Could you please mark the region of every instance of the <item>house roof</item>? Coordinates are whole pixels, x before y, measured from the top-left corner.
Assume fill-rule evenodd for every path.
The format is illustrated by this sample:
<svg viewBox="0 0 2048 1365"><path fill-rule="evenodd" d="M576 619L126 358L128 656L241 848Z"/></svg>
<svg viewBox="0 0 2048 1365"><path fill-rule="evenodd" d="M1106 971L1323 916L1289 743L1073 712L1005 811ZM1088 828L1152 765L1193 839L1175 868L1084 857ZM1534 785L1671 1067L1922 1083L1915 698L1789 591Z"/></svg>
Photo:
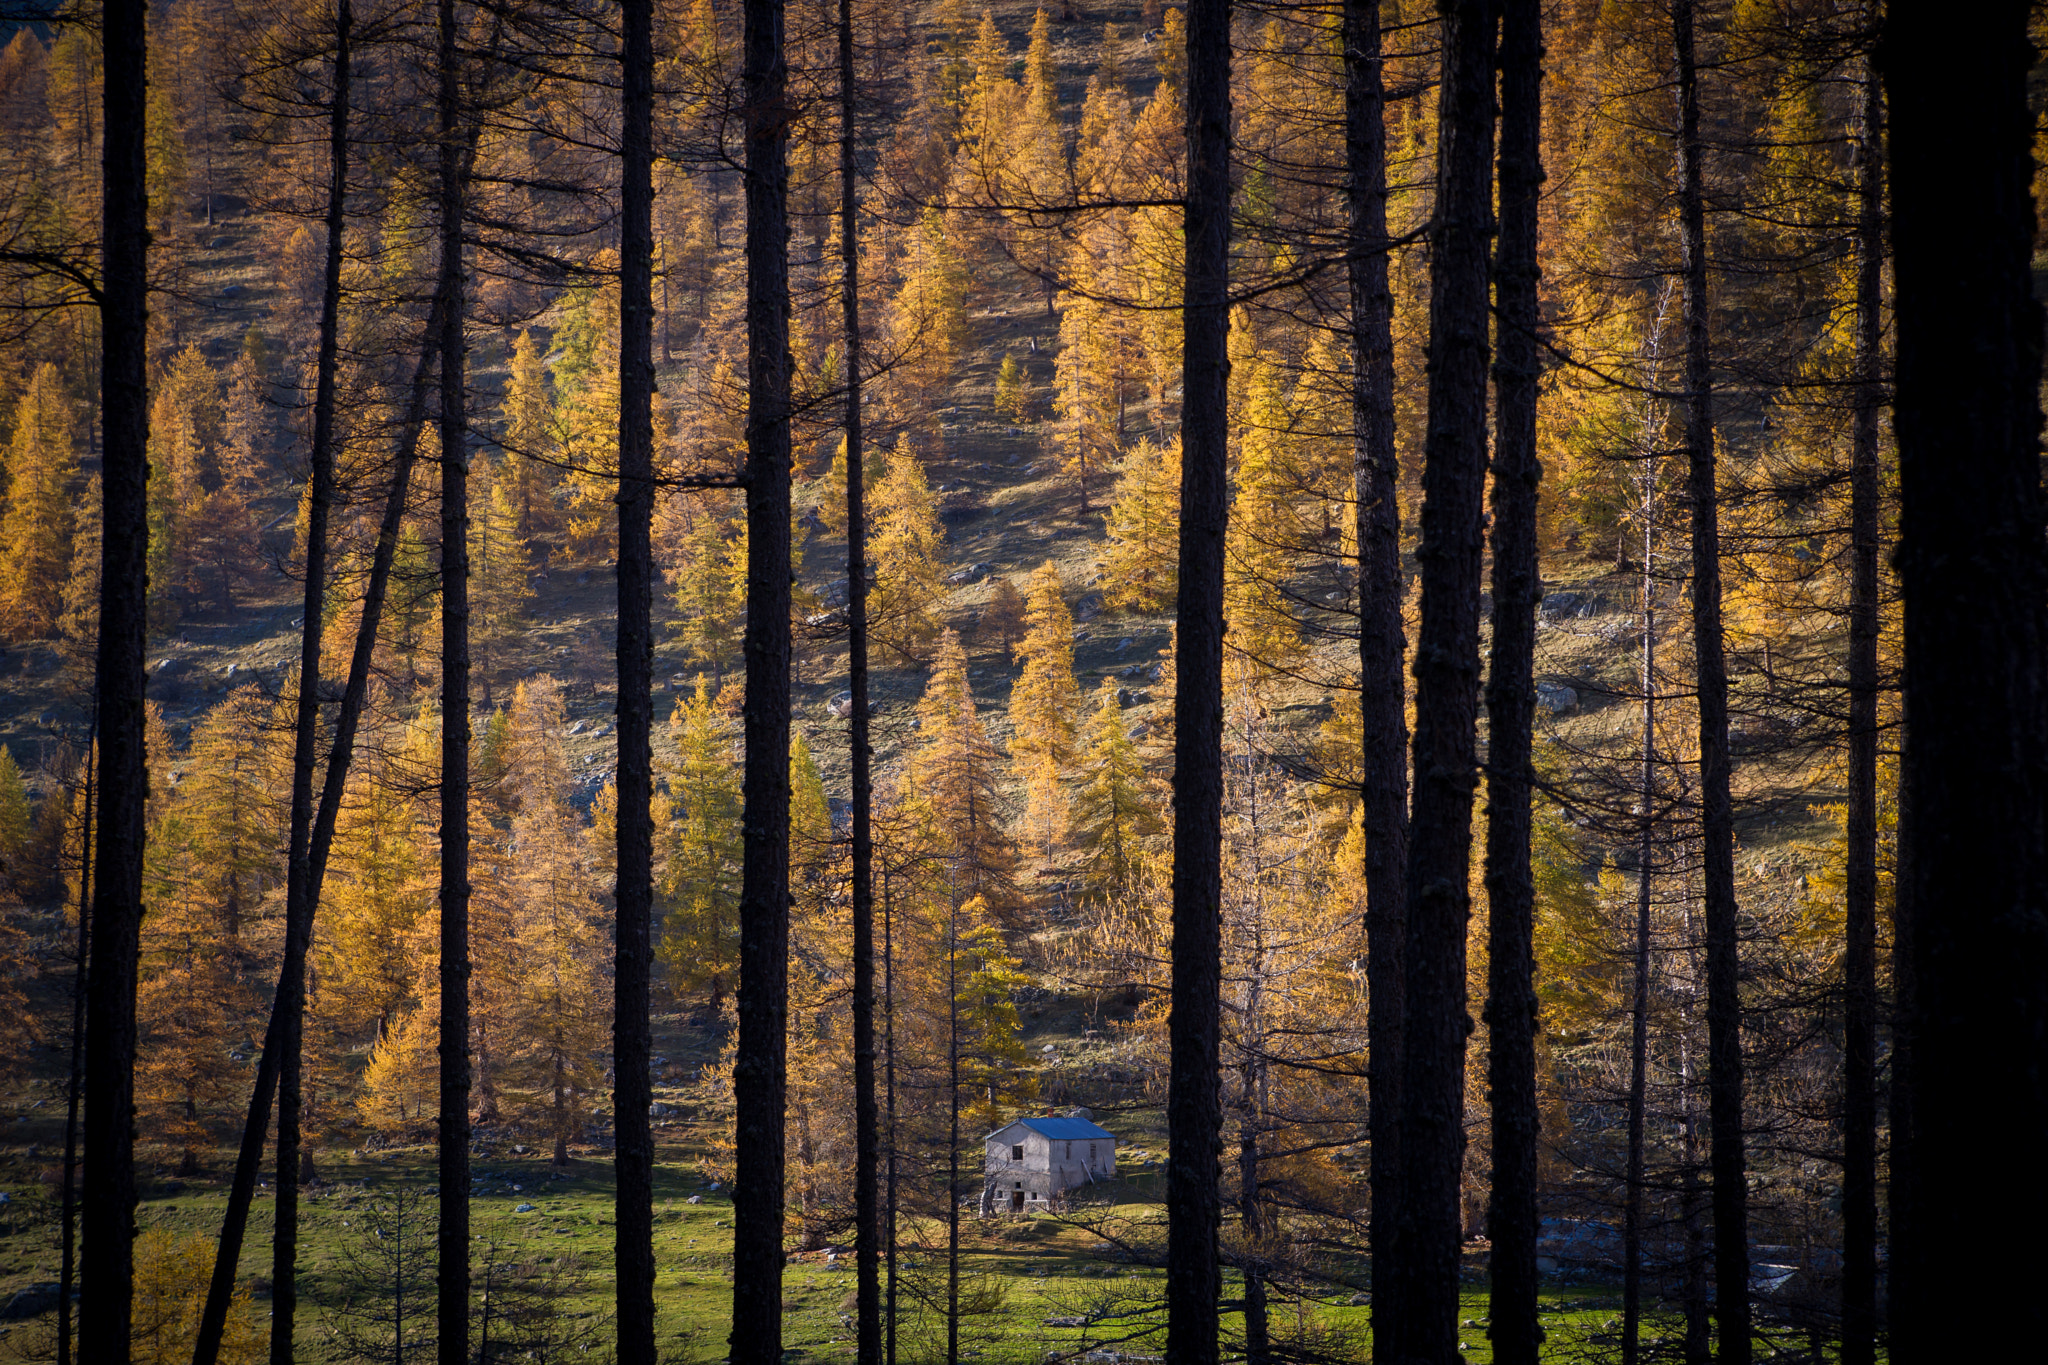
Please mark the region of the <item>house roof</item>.
<svg viewBox="0 0 2048 1365"><path fill-rule="evenodd" d="M1012 1127L1023 1126L1053 1140L1100 1139L1106 1138L1114 1141L1114 1135L1091 1122L1079 1118L1030 1116L1018 1120L990 1134L990 1139Z"/></svg>

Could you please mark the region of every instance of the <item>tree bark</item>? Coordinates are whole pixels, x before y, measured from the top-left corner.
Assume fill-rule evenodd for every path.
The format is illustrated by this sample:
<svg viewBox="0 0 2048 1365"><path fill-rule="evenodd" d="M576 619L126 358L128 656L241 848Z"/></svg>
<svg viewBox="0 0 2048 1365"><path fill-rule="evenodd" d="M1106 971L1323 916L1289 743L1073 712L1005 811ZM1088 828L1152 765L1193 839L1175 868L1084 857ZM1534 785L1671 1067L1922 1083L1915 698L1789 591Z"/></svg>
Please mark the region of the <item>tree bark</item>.
<svg viewBox="0 0 2048 1365"><path fill-rule="evenodd" d="M1622 1242L1622 1365L1636 1365L1640 1354L1642 1237L1645 1154L1652 913L1652 874L1657 818L1656 720L1657 692L1656 658L1657 630L1654 563L1657 461L1645 464L1642 479L1642 553L1640 587L1642 602L1640 683L1640 770L1635 911L1630 1018L1630 1051Z"/></svg>
<svg viewBox="0 0 2048 1365"><path fill-rule="evenodd" d="M1852 438L1849 693L1849 774L1845 877L1842 1365L1874 1365L1877 1288L1877 951L1878 870L1877 855L1879 653L1879 555L1881 530L1880 419L1883 402L1882 273L1883 266L1882 91L1874 63L1863 74L1860 118L1855 330L1857 394Z"/></svg>
<svg viewBox="0 0 2048 1365"><path fill-rule="evenodd" d="M1392 1218L1397 1205L1402 968L1406 919L1407 790L1403 596L1394 404L1393 303L1389 282L1384 71L1379 0L1347 0L1345 9L1346 117L1356 527L1359 550L1359 638L1362 742L1361 812L1365 852L1370 1168L1369 1245L1376 1251L1393 1243ZM1390 1270L1373 1278L1373 1315L1376 1326L1394 1318L1400 1277Z"/></svg>
<svg viewBox="0 0 2048 1365"><path fill-rule="evenodd" d="M861 1365L879 1365L882 1353L880 1278L879 1136L876 1091L872 753L870 741L865 489L856 140L857 99L852 0L839 0L837 29L839 96L839 239L843 346L845 358L846 525L849 646L851 809L852 1013L856 1144L856 1357Z"/></svg>
<svg viewBox="0 0 2048 1365"><path fill-rule="evenodd" d="M469 1294L469 1159L471 1070L469 1052L469 763L470 751L468 538L463 245L463 142L456 0L438 0L440 292L445 304L441 315L439 424L441 481L440 560L442 651L439 898L440 998L439 1042L437 1342L440 1365L467 1365Z"/></svg>
<svg viewBox="0 0 2048 1365"><path fill-rule="evenodd" d="M94 799L93 774L97 736L97 724L89 725L85 759L82 764L84 784L79 861L80 885L78 903L79 924L75 951L64 1151L61 1172L63 1182L60 1198L60 1271L57 1308L57 1365L73 1365L74 1348L71 1300L77 1269L77 1177L83 1078L85 1013L87 1000L92 878Z"/></svg>
<svg viewBox="0 0 2048 1365"><path fill-rule="evenodd" d="M1488 294L1492 221L1494 8L1490 0L1444 0L1436 231L1432 241L1428 419L1421 519L1421 627L1414 667L1416 698L1406 926L1400 1195L1392 1250L1401 1280L1389 1359L1449 1364L1457 1358L1464 1053L1472 1023L1467 1011L1466 956L1479 679L1478 640L1487 449Z"/></svg>
<svg viewBox="0 0 2048 1365"><path fill-rule="evenodd" d="M1707 967L1709 1142L1718 1360L1725 1365L1746 1365L1751 1352L1738 908L1733 873L1734 828L1728 724L1728 687L1721 606L1720 552L1711 362L1698 67L1696 57L1694 0L1675 0L1672 10L1677 63L1679 215L1685 348L1685 435L1691 539L1691 600L1700 758L1702 881Z"/></svg>
<svg viewBox="0 0 2048 1365"><path fill-rule="evenodd" d="M1219 1359L1218 1333L1221 1113L1219 1086L1221 873L1223 565L1228 506L1227 453L1231 109L1231 0L1190 0L1187 10L1187 180L1185 204L1184 351L1177 626L1171 973L1167 1286L1167 1355L1183 1365L1210 1365Z"/></svg>
<svg viewBox="0 0 2048 1365"><path fill-rule="evenodd" d="M1487 1004L1493 1176L1488 1221L1491 1246L1489 1332L1497 1365L1535 1365L1544 1336L1539 1320L1537 1144L1539 1128L1535 1059L1537 1024L1533 951L1534 885L1530 861L1535 615L1541 595L1536 522L1541 465L1537 455L1538 204L1541 182L1541 12L1539 0L1503 0L1500 63L1499 237L1495 283L1497 305L1496 412L1492 494L1492 650L1486 697L1489 727L1485 884L1488 898L1489 971Z"/></svg>
<svg viewBox="0 0 2048 1365"><path fill-rule="evenodd" d="M738 1157L735 1186L734 1294L731 1339L733 1365L780 1365L789 876L790 580L789 568L791 459L787 183L788 106L783 0L747 0L743 8L748 367L746 690L740 976L735 1084Z"/></svg>
<svg viewBox="0 0 2048 1365"><path fill-rule="evenodd" d="M298 698L296 705L287 878L286 940L277 1001L279 1070L276 1182L272 1254L272 1313L269 1347L271 1365L292 1365L294 1354L299 1161L301 1157L302 1053L306 961L315 903L307 898L319 729L319 679L327 580L328 521L334 498L334 429L343 225L347 191L350 43L353 15L350 0L340 0L336 11L329 121L330 178L325 219L326 237L312 441ZM195 1354L211 1356L218 1347L218 1328L208 1332L213 1314L208 1313ZM214 1272L231 1295L235 1262L227 1261ZM224 1328L226 1300L219 1315Z"/></svg>
<svg viewBox="0 0 2048 1365"><path fill-rule="evenodd" d="M2039 1250L1986 1258L1959 1252L1982 1242L1985 1227L2035 1228L2048 1213L2048 1177L2037 1164L1986 1160L1984 1102L1995 1096L2000 1128L2031 1135L2048 1124L2048 743L2043 671L2048 641L2039 450L2042 317L2030 285L2032 231L2029 7L2011 0L1961 11L1922 0L1897 0L1883 54L1889 107L1897 342L1895 415L1900 465L1899 579L1904 603L1906 725L1902 897L1910 926L1908 1226L1894 1229L1894 1359L2019 1360L2038 1353L2048 1311L2038 1292ZM1997 1313L1957 1311L1961 1305L2002 1303Z"/></svg>
<svg viewBox="0 0 2048 1365"><path fill-rule="evenodd" d="M148 774L145 742L144 657L146 644L148 427L147 346L146 58L145 5L139 0L108 0L103 12L102 365L102 557L96 666L98 827L86 1022L84 1188L81 1216L80 1358L119 1365L130 1357L135 1184L133 1162L137 979Z"/></svg>
<svg viewBox="0 0 2048 1365"><path fill-rule="evenodd" d="M613 1045L618 1355L622 1365L654 1365L655 1341L650 988L654 905L652 802L653 557L651 544L654 503L652 314L653 0L625 0L621 7L622 171L618 607L616 643L618 752Z"/></svg>

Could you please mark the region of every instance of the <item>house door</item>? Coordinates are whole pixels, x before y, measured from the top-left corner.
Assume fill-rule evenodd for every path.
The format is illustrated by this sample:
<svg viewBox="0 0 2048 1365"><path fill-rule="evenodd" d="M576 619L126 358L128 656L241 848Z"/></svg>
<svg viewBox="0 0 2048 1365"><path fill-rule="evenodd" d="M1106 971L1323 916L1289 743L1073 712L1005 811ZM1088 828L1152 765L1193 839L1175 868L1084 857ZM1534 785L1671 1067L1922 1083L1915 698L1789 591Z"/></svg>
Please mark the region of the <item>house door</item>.
<svg viewBox="0 0 2048 1365"><path fill-rule="evenodd" d="M1012 1191L1010 1206L1012 1212L1020 1213L1024 1210L1025 1200L1025 1193L1020 1189Z"/></svg>

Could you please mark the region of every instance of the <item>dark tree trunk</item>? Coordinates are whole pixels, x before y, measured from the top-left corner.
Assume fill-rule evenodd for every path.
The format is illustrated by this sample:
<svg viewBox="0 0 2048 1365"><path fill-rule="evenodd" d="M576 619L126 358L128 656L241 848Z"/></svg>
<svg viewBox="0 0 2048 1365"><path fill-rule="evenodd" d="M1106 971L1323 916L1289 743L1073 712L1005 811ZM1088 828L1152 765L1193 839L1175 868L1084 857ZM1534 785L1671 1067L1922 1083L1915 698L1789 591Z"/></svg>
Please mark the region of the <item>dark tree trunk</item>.
<svg viewBox="0 0 2048 1365"><path fill-rule="evenodd" d="M959 1172L960 1158L960 1067L961 1043L958 992L959 936L959 906L953 906L947 941L946 991L948 1003L948 1112L949 1118L946 1199L947 1216L946 1365L959 1365L960 1284Z"/></svg>
<svg viewBox="0 0 2048 1365"><path fill-rule="evenodd" d="M319 728L319 678L327 581L328 520L335 494L334 428L343 225L347 191L350 40L353 16L349 0L340 0L336 13L329 124L330 179L325 218L326 236L312 440L299 682L295 721L287 879L286 937L276 1003L279 1060L276 1181L272 1255L272 1313L269 1348L271 1365L292 1365L294 1354L299 1161L301 1156L302 1052L306 962L315 904L308 896ZM195 1356L217 1349L218 1333L204 1330ZM231 1295L234 1261L215 1267Z"/></svg>
<svg viewBox="0 0 2048 1365"><path fill-rule="evenodd" d="M2029 286L2032 229L2029 7L2012 0L1960 10L1920 0L1897 0L1886 42L1897 325L1896 409L1901 491L1898 563L1905 627L1905 901L1911 926L1909 1226L1895 1227L1893 1265L1901 1267L1892 1350L1896 1360L2018 1360L2037 1355L2048 1324L2037 1249L1991 1258L1957 1253L1982 1242L1985 1228L2036 1229L2048 1214L2048 1172L1986 1158L1985 1101L1994 1097L2000 1130L2038 1135L2048 1122L2048 759L2043 669L2048 647L2039 446L2042 315ZM2004 1312L1959 1311L1991 1302Z"/></svg>
<svg viewBox="0 0 2048 1365"><path fill-rule="evenodd" d="M1537 1024L1533 951L1534 883L1530 864L1535 612L1542 593L1535 528L1541 467L1537 454L1538 200L1541 182L1541 12L1539 0L1503 0L1500 60L1499 238L1495 284L1497 302L1496 413L1492 497L1492 651L1486 698L1490 736L1485 880L1488 904L1488 1020L1493 1173L1488 1223L1491 1246L1489 1333L1498 1365L1535 1365L1544 1335L1539 1320L1537 1147L1539 1124L1535 1063Z"/></svg>
<svg viewBox="0 0 2048 1365"><path fill-rule="evenodd" d="M1184 358L1177 621L1170 1040L1167 1295L1169 1357L1183 1365L1207 1365L1218 1360L1221 1107L1219 1090L1222 737L1223 560L1228 508L1227 453L1231 108L1231 5L1229 0L1191 0L1187 8L1187 182L1185 206Z"/></svg>
<svg viewBox="0 0 2048 1365"><path fill-rule="evenodd" d="M1466 956L1479 679L1478 641L1487 450L1488 295L1492 220L1494 8L1489 0L1445 0L1436 229L1432 243L1428 413L1421 521L1422 622L1415 660L1416 704L1407 899L1400 1190L1392 1250L1401 1279L1389 1358L1447 1364L1456 1359L1465 1043L1473 1024L1467 1012Z"/></svg>
<svg viewBox="0 0 2048 1365"><path fill-rule="evenodd" d="M1722 618L1715 440L1713 423L1699 83L1695 46L1694 0L1676 0L1673 11L1679 109L1678 165L1682 294L1685 334L1685 435L1691 539L1691 598L1700 756L1701 862L1707 969L1709 1145L1718 1359L1725 1365L1745 1365L1751 1356L1738 912L1733 873L1734 829L1728 725L1728 687Z"/></svg>
<svg viewBox="0 0 2048 1365"><path fill-rule="evenodd" d="M72 1365L74 1353L71 1297L77 1274L76 1216L77 1178L84 1054L84 1034L90 943L94 802L93 774L97 728L96 722L89 727L85 758L81 766L84 776L83 808L78 863L80 882L78 905L79 922L74 967L64 1153L61 1170L63 1183L60 1196L60 1268L57 1309L57 1365Z"/></svg>
<svg viewBox="0 0 2048 1365"><path fill-rule="evenodd" d="M456 0L439 0L439 197L441 326L439 415L441 480L440 567L442 650L439 901L440 905L440 1023L439 1041L437 1341L440 1365L467 1365L469 1294L469 1158L471 1073L469 1051L469 762L470 754L468 529L466 447L463 226L463 138Z"/></svg>
<svg viewBox="0 0 2048 1365"><path fill-rule="evenodd" d="M898 1286L897 1270L898 1142L896 1099L896 1050L893 984L893 921L885 868L882 893L884 1052L884 1104L883 1127L887 1145L883 1214L885 1235L884 1250L886 1277L886 1294L883 1307L884 1333L883 1365L896 1365Z"/></svg>
<svg viewBox="0 0 2048 1365"><path fill-rule="evenodd" d="M1365 854L1370 1163L1370 1245L1376 1251L1392 1244L1392 1216L1397 1205L1402 972L1406 918L1407 772L1398 455L1395 439L1393 342L1386 217L1387 190L1384 75L1379 0L1347 0L1345 10L1346 114L1355 485L1359 553L1360 671L1362 738L1361 807ZM1376 1325L1395 1319L1399 1276L1390 1270L1373 1278L1373 1314Z"/></svg>
<svg viewBox="0 0 2048 1365"><path fill-rule="evenodd" d="M109 0L104 9L102 338L103 538L96 666L98 826L86 1027L84 1160L87 1174L81 1218L80 1358L115 1365L129 1360L135 1187L133 1163L137 977L147 796L144 689L147 583L147 335L146 68L145 5L136 0Z"/></svg>
<svg viewBox="0 0 2048 1365"><path fill-rule="evenodd" d="M653 915L652 782L653 558L651 544L654 503L652 314L653 84L652 0L626 0L622 7L622 170L618 604L617 653L618 798L613 1038L618 1352L622 1365L653 1365L655 1358L650 993Z"/></svg>
<svg viewBox="0 0 2048 1365"><path fill-rule="evenodd" d="M1622 1240L1622 1365L1636 1365L1640 1349L1642 1240L1651 955L1652 873L1657 821L1656 715L1657 699L1656 649L1657 635L1654 564L1657 464L1652 461L1643 471L1641 593L1640 734L1636 888L1630 1026L1630 1051Z"/></svg>
<svg viewBox="0 0 2048 1365"><path fill-rule="evenodd" d="M747 0L743 8L748 371L746 687L740 978L735 1083L737 1144L731 1359L734 1365L778 1365L780 1361L789 876L790 578L789 570L791 465L787 181L789 122L782 0Z"/></svg>
<svg viewBox="0 0 2048 1365"><path fill-rule="evenodd" d="M1881 532L1880 418L1883 402L1882 272L1883 266L1882 95L1874 65L1864 72L1860 118L1855 341L1858 388L1853 435L1851 479L1851 578L1849 680L1849 788L1846 820L1842 1349L1843 1365L1873 1365L1875 1358L1877 1267L1877 936L1878 878L1877 855L1879 655L1879 544Z"/></svg>
<svg viewBox="0 0 2048 1365"><path fill-rule="evenodd" d="M839 0L837 29L839 96L839 238L843 345L845 357L846 525L849 645L852 901L852 1013L856 1144L856 1356L861 1365L878 1365L881 1355L879 1148L876 1081L873 858L865 501L856 143L857 110L852 0Z"/></svg>

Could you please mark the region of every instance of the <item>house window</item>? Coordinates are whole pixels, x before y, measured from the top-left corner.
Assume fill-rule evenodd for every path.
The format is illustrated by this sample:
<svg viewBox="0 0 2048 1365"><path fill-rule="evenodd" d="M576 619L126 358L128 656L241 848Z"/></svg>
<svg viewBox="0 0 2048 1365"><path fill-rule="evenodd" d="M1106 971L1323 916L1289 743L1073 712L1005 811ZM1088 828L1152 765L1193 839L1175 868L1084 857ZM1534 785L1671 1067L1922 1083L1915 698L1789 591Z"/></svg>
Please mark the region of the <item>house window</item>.
<svg viewBox="0 0 2048 1365"><path fill-rule="evenodd" d="M1011 1148L1011 1160L1021 1163L1024 1159L1024 1147L1021 1145L1016 1145Z"/></svg>
<svg viewBox="0 0 2048 1365"><path fill-rule="evenodd" d="M1064 1153L1065 1159L1071 1160L1072 1154L1072 1143L1069 1141L1065 1143L1065 1149Z"/></svg>

